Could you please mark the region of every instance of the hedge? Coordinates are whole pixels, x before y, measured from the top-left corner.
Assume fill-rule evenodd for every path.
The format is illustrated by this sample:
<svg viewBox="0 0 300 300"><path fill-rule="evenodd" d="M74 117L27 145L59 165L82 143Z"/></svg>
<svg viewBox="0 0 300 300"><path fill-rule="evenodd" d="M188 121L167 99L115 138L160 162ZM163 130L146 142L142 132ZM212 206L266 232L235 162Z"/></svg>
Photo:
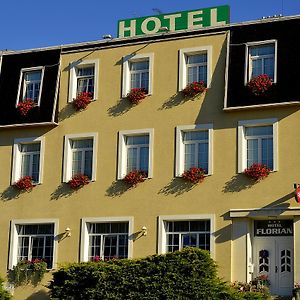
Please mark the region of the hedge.
<svg viewBox="0 0 300 300"><path fill-rule="evenodd" d="M11 295L8 291L4 289L3 284L4 282L2 278L0 276L0 300L9 300L11 299Z"/></svg>
<svg viewBox="0 0 300 300"><path fill-rule="evenodd" d="M51 297L53 299L62 299L66 300L77 299L91 300L96 299L120 299L152 300L156 299L167 300L204 299L208 300L223 299L247 299L242 297L239 293L220 280L217 276L216 264L211 258L209 252L195 248L186 248L182 250L162 255L154 255L141 259L125 259L95 262L79 263L74 263L63 266L57 271L53 273L53 279L49 286Z"/></svg>

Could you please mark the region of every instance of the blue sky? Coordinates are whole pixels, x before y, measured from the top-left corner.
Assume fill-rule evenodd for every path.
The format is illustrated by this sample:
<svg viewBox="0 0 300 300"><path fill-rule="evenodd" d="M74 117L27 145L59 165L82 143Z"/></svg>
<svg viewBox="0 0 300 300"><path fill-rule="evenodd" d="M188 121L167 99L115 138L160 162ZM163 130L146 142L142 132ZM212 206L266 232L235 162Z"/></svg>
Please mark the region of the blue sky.
<svg viewBox="0 0 300 300"><path fill-rule="evenodd" d="M165 13L209 7L229 4L231 13L231 23L260 19L261 17L283 13L284 16L300 14L300 0L206 0L137 0L116 0L112 1L106 0L52 0L48 1L40 0L14 0L4 1L1 5L0 32L0 50L6 49L15 50L66 44L96 40L100 39L105 34L111 34L116 37L117 31L117 21L121 19L132 18L157 14L157 9Z"/></svg>

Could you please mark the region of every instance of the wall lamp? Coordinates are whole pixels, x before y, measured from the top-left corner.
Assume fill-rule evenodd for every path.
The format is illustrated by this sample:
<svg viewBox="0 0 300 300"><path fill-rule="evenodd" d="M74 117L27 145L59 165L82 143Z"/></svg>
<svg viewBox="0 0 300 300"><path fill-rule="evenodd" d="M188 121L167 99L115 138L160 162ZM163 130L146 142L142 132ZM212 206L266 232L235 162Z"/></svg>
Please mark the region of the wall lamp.
<svg viewBox="0 0 300 300"><path fill-rule="evenodd" d="M169 30L169 28L167 26L163 26L159 28L159 31L163 31L168 32Z"/></svg>
<svg viewBox="0 0 300 300"><path fill-rule="evenodd" d="M101 37L106 40L111 40L113 38L112 35L108 34L104 35Z"/></svg>
<svg viewBox="0 0 300 300"><path fill-rule="evenodd" d="M148 227L144 226L141 228L141 235L143 236L147 236L147 228Z"/></svg>
<svg viewBox="0 0 300 300"><path fill-rule="evenodd" d="M68 226L65 230L65 234L64 232L65 236L66 237L71 237L71 230Z"/></svg>

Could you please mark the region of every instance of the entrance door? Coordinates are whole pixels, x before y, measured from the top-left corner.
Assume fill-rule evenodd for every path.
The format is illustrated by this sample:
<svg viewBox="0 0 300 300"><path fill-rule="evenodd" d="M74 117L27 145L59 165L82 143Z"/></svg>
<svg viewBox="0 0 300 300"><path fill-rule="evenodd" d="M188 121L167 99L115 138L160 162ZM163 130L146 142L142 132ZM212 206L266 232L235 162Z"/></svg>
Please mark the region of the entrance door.
<svg viewBox="0 0 300 300"><path fill-rule="evenodd" d="M293 249L293 236L288 236L280 237L255 237L253 250L254 250L253 256L254 262L254 277L261 275L267 275L270 282L270 288L271 294L280 295L291 295L293 287L293 256L294 258Z"/></svg>

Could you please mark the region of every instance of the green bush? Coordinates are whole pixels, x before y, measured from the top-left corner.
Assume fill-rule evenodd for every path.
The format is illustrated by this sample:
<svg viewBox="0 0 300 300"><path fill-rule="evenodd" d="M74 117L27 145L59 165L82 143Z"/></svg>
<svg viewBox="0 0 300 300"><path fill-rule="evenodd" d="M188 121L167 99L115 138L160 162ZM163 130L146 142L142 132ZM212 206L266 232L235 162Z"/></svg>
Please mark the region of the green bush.
<svg viewBox="0 0 300 300"><path fill-rule="evenodd" d="M53 280L49 286L52 298L57 299L142 299L148 300L155 299L222 299L228 299L230 289L227 285L217 278L216 267L208 252L194 248L185 248L184 250L162 255L155 255L144 258L145 259L132 260L127 259L84 263L76 263L61 267L58 271L53 274Z"/></svg>
<svg viewBox="0 0 300 300"><path fill-rule="evenodd" d="M4 281L0 276L0 300L7 300L11 299L11 294L6 290L5 290L3 286Z"/></svg>

